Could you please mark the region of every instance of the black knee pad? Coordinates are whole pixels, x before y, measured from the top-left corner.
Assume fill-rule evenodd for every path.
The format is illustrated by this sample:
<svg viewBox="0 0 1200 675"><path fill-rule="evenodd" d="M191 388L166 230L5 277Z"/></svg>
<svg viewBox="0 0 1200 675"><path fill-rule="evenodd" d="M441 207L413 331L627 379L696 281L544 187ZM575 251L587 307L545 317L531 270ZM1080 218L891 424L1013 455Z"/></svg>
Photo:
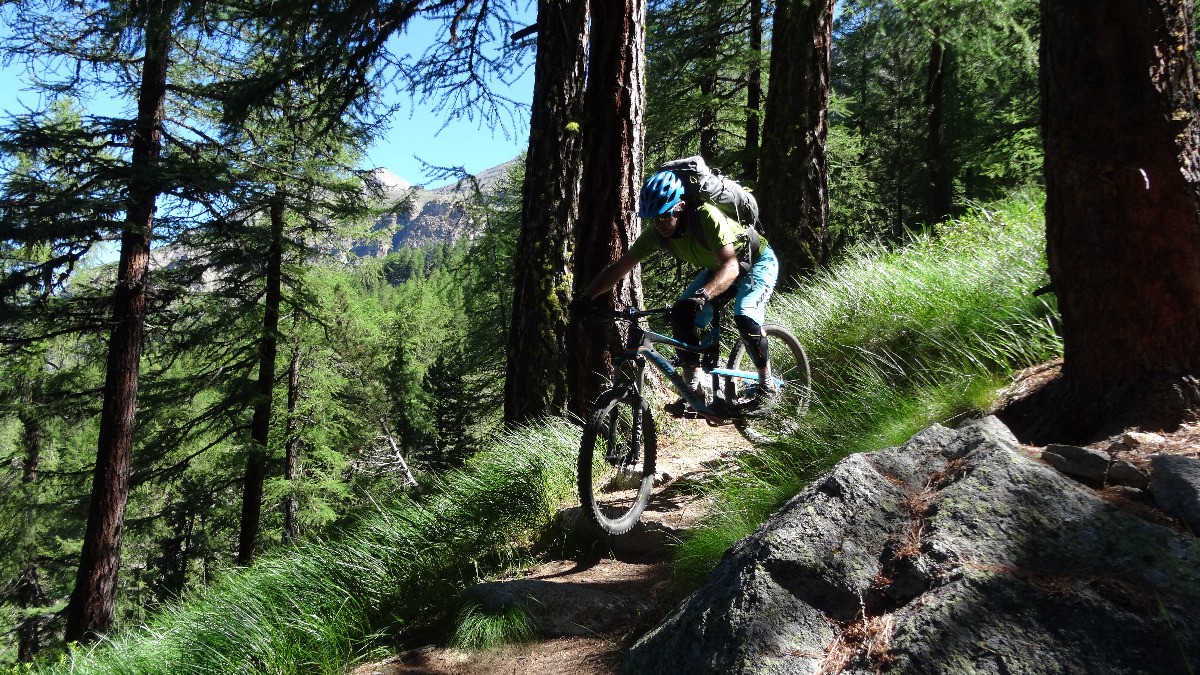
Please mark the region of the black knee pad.
<svg viewBox="0 0 1200 675"><path fill-rule="evenodd" d="M750 335L757 336L762 333L762 328L760 324L751 317L746 315L734 315L734 321L742 336L745 337Z"/></svg>
<svg viewBox="0 0 1200 675"><path fill-rule="evenodd" d="M672 313L671 318L673 336L678 340L690 344L696 344L700 341L695 321L697 314ZM700 365L700 354L679 350L678 355L679 362L685 365Z"/></svg>
<svg viewBox="0 0 1200 675"><path fill-rule="evenodd" d="M735 315L734 319L748 354L756 368L762 369L769 361L769 351L767 338L763 333L762 326L751 317L744 315Z"/></svg>

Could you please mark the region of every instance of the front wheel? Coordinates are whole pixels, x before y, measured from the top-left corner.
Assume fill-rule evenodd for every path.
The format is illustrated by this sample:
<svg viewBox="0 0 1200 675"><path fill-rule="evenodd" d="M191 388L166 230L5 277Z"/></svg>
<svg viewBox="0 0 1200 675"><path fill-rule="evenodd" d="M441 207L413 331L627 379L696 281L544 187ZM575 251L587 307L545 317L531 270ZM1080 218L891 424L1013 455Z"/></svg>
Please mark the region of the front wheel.
<svg viewBox="0 0 1200 675"><path fill-rule="evenodd" d="M735 421L736 426L749 441L757 443L769 442L789 434L799 426L799 421L805 414L811 401L811 375L808 359L798 339L782 326L767 324L763 328L767 337L772 376L780 390L780 399ZM728 378L725 391L727 401L736 404L746 404L753 400L757 383L751 380ZM756 371L743 342L739 338L729 357L728 366L732 371Z"/></svg>
<svg viewBox="0 0 1200 675"><path fill-rule="evenodd" d="M639 519L649 500L653 486L656 445L656 432L652 415L646 401L628 388L617 388L602 394L587 421L581 443L578 464L578 485L583 512L589 520L607 534L618 535L629 531Z"/></svg>

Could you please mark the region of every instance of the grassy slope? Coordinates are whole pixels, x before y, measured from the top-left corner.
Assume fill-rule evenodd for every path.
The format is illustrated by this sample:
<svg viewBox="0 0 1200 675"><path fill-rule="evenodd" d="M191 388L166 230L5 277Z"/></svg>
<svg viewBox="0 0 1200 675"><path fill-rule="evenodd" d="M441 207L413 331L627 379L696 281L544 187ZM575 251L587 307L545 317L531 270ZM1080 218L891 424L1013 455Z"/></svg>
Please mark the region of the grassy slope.
<svg viewBox="0 0 1200 675"><path fill-rule="evenodd" d="M575 459L579 442L576 428L558 419L518 430L499 437L463 469L452 473L419 502L404 499L396 506L384 508L331 541L309 541L261 559L247 570L230 573L211 587L164 609L149 626L124 630L115 639L69 656L47 672L144 674L337 673L388 637L445 612L456 592L483 572L503 566L519 545L547 527L559 504L574 499Z"/></svg>
<svg viewBox="0 0 1200 675"><path fill-rule="evenodd" d="M1037 198L1018 198L1002 204L979 208L963 220L944 226L937 237L921 236L900 251L869 247L854 252L796 292L777 298L770 320L788 326L804 344L812 363L816 401L798 434L745 460L745 471L714 487L717 505L702 527L677 550L675 575L679 592L688 592L700 584L730 545L748 534L812 480L848 454L898 444L932 422L949 423L988 407L1013 371L1061 354L1061 344L1053 328L1054 309L1031 292L1045 282L1044 223Z"/></svg>
<svg viewBox="0 0 1200 675"><path fill-rule="evenodd" d="M899 443L930 422L951 420L985 406L1012 370L1053 356L1061 349L1052 327L1052 310L1030 293L1044 281L1041 214L1031 200L1017 200L978 212L943 231L937 239L921 238L902 250L862 249L795 293L777 298L772 320L789 326L807 347L813 362L817 399L801 430L783 443L746 458L744 473L714 488L718 505L701 530L678 549L676 570L680 588L686 591L702 581L729 545L751 531L810 480L849 453ZM83 673L336 673L390 636L410 628L421 618L446 612L453 593L482 573L496 568L524 542L548 525L556 504L573 501L577 431L559 420L504 435L420 501L383 509L334 540L308 542L270 556L163 610L149 627L125 630L112 641L73 655L47 671Z"/></svg>

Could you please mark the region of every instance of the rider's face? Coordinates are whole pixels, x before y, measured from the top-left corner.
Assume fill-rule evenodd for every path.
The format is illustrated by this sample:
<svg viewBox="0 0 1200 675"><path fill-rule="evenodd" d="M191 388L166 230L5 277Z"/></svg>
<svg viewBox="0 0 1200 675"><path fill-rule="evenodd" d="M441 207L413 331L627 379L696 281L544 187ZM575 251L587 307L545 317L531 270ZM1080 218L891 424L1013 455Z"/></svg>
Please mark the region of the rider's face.
<svg viewBox="0 0 1200 675"><path fill-rule="evenodd" d="M683 210L683 204L681 201L670 211L655 218L654 222L654 226L658 234L664 238L668 238L674 235L679 226L679 219Z"/></svg>

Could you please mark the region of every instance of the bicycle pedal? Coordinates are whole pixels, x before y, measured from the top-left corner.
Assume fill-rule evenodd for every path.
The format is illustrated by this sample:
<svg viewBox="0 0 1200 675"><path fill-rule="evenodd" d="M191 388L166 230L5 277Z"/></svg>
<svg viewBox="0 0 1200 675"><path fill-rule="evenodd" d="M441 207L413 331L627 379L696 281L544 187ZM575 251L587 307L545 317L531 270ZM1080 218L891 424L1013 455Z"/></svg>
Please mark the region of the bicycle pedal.
<svg viewBox="0 0 1200 675"><path fill-rule="evenodd" d="M760 409L760 403L755 400L750 400L733 404L729 404L725 411L730 415L741 416L749 415Z"/></svg>
<svg viewBox="0 0 1200 675"><path fill-rule="evenodd" d="M684 400L680 400L663 405L663 410L672 417L685 419L698 417L698 413L688 404Z"/></svg>
<svg viewBox="0 0 1200 675"><path fill-rule="evenodd" d="M668 410L664 410L672 417L678 419L698 419L702 417L702 415L689 407L688 409L682 410L675 408Z"/></svg>

